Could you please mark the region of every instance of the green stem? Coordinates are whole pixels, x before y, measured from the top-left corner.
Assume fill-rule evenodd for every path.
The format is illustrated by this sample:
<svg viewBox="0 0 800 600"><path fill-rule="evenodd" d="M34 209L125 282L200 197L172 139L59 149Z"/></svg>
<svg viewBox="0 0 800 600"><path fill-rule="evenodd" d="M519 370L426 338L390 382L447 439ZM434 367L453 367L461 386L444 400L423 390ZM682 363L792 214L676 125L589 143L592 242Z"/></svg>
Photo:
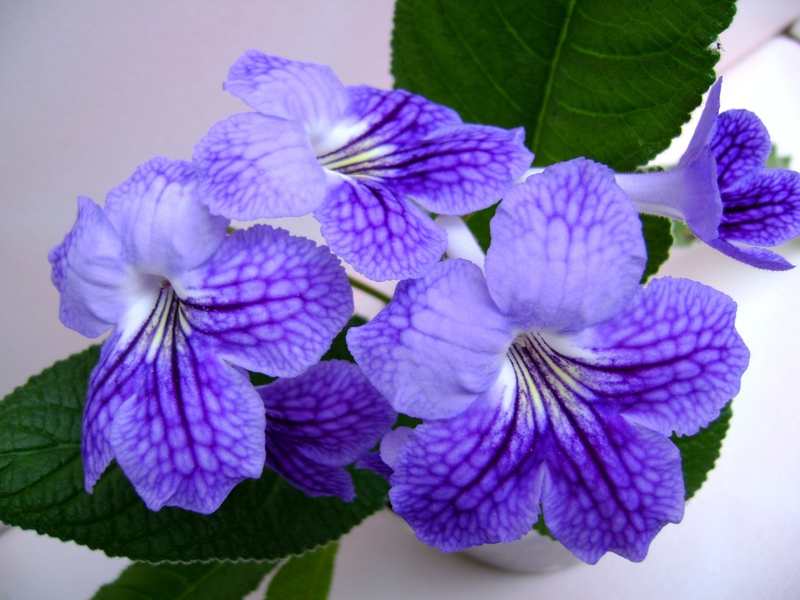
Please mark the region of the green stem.
<svg viewBox="0 0 800 600"><path fill-rule="evenodd" d="M352 277L348 276L348 279L352 287L362 291L381 301L386 304L390 303L391 297Z"/></svg>

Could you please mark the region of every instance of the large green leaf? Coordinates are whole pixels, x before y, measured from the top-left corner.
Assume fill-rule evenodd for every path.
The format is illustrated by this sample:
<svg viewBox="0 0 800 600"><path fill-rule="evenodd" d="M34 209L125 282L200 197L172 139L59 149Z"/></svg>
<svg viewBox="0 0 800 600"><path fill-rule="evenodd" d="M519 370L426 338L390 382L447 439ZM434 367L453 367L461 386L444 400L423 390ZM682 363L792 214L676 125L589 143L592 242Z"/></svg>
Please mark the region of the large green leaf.
<svg viewBox="0 0 800 600"><path fill-rule="evenodd" d="M247 594L256 589L267 573L276 566L277 562L211 562L207 563L153 565L140 563L129 566L117 580L100 588L92 600L240 600Z"/></svg>
<svg viewBox="0 0 800 600"><path fill-rule="evenodd" d="M96 346L55 364L9 395L0 406L0 521L103 550L111 556L124 556L150 562L168 560L245 559L268 560L302 552L336 539L385 504L387 485L384 479L365 470L353 470L358 497L350 504L335 498L309 498L269 470L258 480L248 480L236 487L218 511L208 516L168 507L154 513L147 509L115 463L104 473L91 495L83 491L83 471L80 450L81 418L89 374L99 355Z"/></svg>
<svg viewBox="0 0 800 600"><path fill-rule="evenodd" d="M619 170L631 170L646 163L669 144L714 79L713 68L719 57L709 46L730 23L736 8L733 0L446 0L397 0L391 62L396 85L456 109L466 121L508 127L525 126L528 145L536 155L535 164L542 166L580 156L592 158Z"/></svg>
<svg viewBox="0 0 800 600"><path fill-rule="evenodd" d="M271 582L267 591L266 600L327 600L333 577L335 559L338 549L338 543L334 543L327 546L310 551L303 555L290 558L288 562L280 569Z"/></svg>

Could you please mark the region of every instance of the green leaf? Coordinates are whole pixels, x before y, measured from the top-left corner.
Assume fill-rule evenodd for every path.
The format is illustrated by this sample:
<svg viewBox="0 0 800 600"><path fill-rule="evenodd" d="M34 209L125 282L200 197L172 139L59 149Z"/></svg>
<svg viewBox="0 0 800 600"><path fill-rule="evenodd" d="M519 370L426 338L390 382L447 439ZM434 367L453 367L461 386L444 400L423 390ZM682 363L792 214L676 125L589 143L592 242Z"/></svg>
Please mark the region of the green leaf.
<svg viewBox="0 0 800 600"><path fill-rule="evenodd" d="M270 583L265 600L327 600L333 577L335 559L338 549L338 543L333 543L298 556L292 557L278 572Z"/></svg>
<svg viewBox="0 0 800 600"><path fill-rule="evenodd" d="M256 589L265 576L276 566L278 562L211 562L203 563L153 565L142 563L133 564L124 571L117 580L100 588L92 600L240 600L246 595Z"/></svg>
<svg viewBox="0 0 800 600"><path fill-rule="evenodd" d="M644 273L642 277L642 283L646 282L649 278L657 272L661 266L669 258L669 250L673 242L673 239L671 230L672 226L670 220L662 217L647 215L639 215L642 222L642 231L645 239L647 250L647 261Z"/></svg>
<svg viewBox="0 0 800 600"><path fill-rule="evenodd" d="M684 478L686 499L691 498L700 488L705 481L708 473L714 467L716 460L720 454L722 442L728 430L732 413L730 402L722 411L719 417L695 435L681 437L673 435L671 438L680 451L682 459L682 466Z"/></svg>
<svg viewBox="0 0 800 600"><path fill-rule="evenodd" d="M769 155L766 162L766 168L785 169L789 169L792 159L788 156L782 156L778 154L777 146L773 144Z"/></svg>
<svg viewBox="0 0 800 600"><path fill-rule="evenodd" d="M736 9L733 0L426 0L397 0L394 22L392 66L396 86L420 94L457 110L465 121L507 127L525 126L528 146L535 154L539 167L580 156L595 159L623 172L644 164L669 145L715 78L713 70L719 55L709 47L730 23Z"/></svg>
<svg viewBox="0 0 800 600"><path fill-rule="evenodd" d="M207 516L171 507L154 512L147 509L115 462L111 464L90 495L83 490L84 476L80 451L81 419L89 375L98 358L97 346L55 364L9 395L0 405L0 521L105 551L109 556L125 556L147 562L222 559L274 560L334 541L385 504L388 485L383 478L365 470L352 470L358 496L351 504L335 498L310 498L267 469L259 480L248 480L236 487L217 512Z"/></svg>
<svg viewBox="0 0 800 600"><path fill-rule="evenodd" d="M466 218L465 222L478 243L483 252L487 252L491 242L490 227L490 221L494 216L499 205L498 203L480 211L473 213Z"/></svg>

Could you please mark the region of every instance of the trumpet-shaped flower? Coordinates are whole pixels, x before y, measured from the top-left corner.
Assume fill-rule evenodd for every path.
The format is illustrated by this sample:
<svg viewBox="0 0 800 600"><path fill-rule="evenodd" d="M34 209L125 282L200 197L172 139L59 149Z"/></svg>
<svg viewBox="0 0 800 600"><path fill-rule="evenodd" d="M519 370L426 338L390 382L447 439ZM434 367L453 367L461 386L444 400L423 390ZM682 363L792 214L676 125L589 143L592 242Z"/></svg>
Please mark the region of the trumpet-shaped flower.
<svg viewBox="0 0 800 600"><path fill-rule="evenodd" d="M609 550L633 560L642 560L654 535L667 523L682 520L685 493L679 453L668 434L693 434L716 417L738 388L749 354L734 328L735 304L726 296L693 281L666 279L639 286L646 258L637 211L607 168L583 159L552 166L506 193L491 224L492 244L486 256L485 274L474 263L457 258L442 262L423 278L400 283L392 302L371 322L348 333L349 347L367 375L397 409L424 421L412 431L392 433L380 456L392 466L390 499L394 510L408 521L420 539L447 552L479 544L512 541L529 532L541 509L551 533L582 560L592 563Z"/></svg>
<svg viewBox="0 0 800 600"><path fill-rule="evenodd" d="M304 215L313 212L331 249L373 280L419 277L440 260L446 245L446 234L424 213L465 214L494 204L531 163L532 155L523 147L523 129L509 131L482 125L463 124L454 111L402 90L384 91L365 86L345 87L328 67L267 56L250 50L233 65L224 87L258 112L238 114L216 124L195 148L194 158L202 173L201 195L213 213L240 220Z"/></svg>
<svg viewBox="0 0 800 600"><path fill-rule="evenodd" d="M800 235L800 174L790 170L764 168L772 147L768 132L757 116L747 110L730 110L718 115L721 78L711 89L697 128L686 151L675 168L666 171L617 175L617 182L632 198L641 212L664 216L684 221L698 238L727 255L756 267L772 270L787 270L793 266L776 253L760 246L776 246Z"/></svg>
<svg viewBox="0 0 800 600"><path fill-rule="evenodd" d="M61 322L91 338L113 327L91 376L84 415L82 448L88 492L114 457L150 509L177 506L205 513L214 511L239 481L260 476L267 453L265 401L251 385L244 369L285 377L297 376L318 360L352 312L352 296L343 268L329 250L265 225L227 234L228 219L211 215L197 196L195 167L189 163L155 159L141 166L129 180L108 193L104 210L87 198L79 198L79 212L74 228L50 254L53 282L61 293Z"/></svg>

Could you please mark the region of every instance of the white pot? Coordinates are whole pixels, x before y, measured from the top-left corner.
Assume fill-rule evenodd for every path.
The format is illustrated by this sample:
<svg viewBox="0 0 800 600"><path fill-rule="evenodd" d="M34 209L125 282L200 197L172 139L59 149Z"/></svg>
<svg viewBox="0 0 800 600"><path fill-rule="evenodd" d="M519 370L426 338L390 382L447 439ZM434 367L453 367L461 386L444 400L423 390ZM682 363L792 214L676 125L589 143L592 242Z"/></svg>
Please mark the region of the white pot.
<svg viewBox="0 0 800 600"><path fill-rule="evenodd" d="M536 574L548 573L562 570L583 563L560 543L535 531L531 531L521 539L513 542L481 545L462 551L461 554L484 564L503 570L522 573Z"/></svg>

